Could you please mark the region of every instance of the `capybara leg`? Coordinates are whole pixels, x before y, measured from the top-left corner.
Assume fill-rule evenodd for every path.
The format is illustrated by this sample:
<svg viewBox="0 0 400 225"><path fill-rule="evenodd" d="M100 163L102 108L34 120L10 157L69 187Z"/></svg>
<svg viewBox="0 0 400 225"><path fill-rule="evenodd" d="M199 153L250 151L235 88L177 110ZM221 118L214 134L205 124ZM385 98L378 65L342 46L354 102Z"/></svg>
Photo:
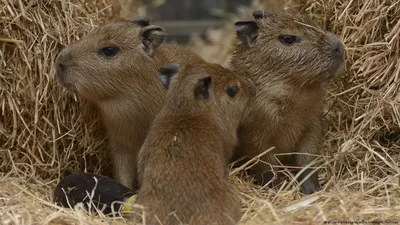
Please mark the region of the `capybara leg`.
<svg viewBox="0 0 400 225"><path fill-rule="evenodd" d="M138 188L137 173L137 163L136 154L125 154L127 153L121 151L116 154L113 155L114 163L114 171L116 179L119 182L128 188L132 190L137 190Z"/></svg>
<svg viewBox="0 0 400 225"><path fill-rule="evenodd" d="M280 165L278 160L271 154L267 153L267 154L262 157L261 157L260 161L251 168L251 170L253 173L256 179L256 183L262 186L273 187L278 183L277 175L276 171L273 166L276 165Z"/></svg>
<svg viewBox="0 0 400 225"><path fill-rule="evenodd" d="M317 159L320 154L320 147L322 139L321 138L321 124L318 119L303 136L299 145L297 149L300 154L296 156L296 162L298 166L305 167L312 162ZM305 194L311 194L320 190L321 188L318 179L318 170L316 171L312 168L306 170L299 176L298 181L300 182L311 173L314 173L301 184L301 191ZM318 166L318 164L311 164L310 167Z"/></svg>
<svg viewBox="0 0 400 225"><path fill-rule="evenodd" d="M298 180L298 182L300 182L311 173L312 173L309 177L309 178L304 181L301 185L301 192L305 194L313 194L311 193L317 192L321 190L321 187L318 180L318 170L314 171L312 170L314 169L307 169L299 175Z"/></svg>

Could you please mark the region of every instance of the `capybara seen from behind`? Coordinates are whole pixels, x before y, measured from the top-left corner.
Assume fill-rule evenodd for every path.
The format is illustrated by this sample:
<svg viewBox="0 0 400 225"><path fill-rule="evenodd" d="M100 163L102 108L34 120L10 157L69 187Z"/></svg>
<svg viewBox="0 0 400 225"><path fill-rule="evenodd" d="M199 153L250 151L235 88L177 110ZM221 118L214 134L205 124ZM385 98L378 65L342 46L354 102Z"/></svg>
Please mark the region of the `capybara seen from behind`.
<svg viewBox="0 0 400 225"><path fill-rule="evenodd" d="M233 150L237 141L237 129L240 123L248 114L249 105L256 92L254 85L247 80L216 64L201 64L181 66L171 64L161 68L161 81L168 90L164 106L157 115L151 127L147 137L140 151L138 159L138 167L140 186L137 196L137 204L144 206L146 224L158 224L171 225L175 224L208 225L213 224L217 225L236 224L241 216L239 194L234 186L228 181L228 164Z"/></svg>
<svg viewBox="0 0 400 225"><path fill-rule="evenodd" d="M165 90L159 81L158 69L163 65L174 62L179 63L186 61L193 63L204 62L197 55L182 47L173 45L161 45L166 35L163 28L150 24L149 19L143 16L128 20L115 21L96 28L80 40L68 46L62 50L56 60L59 82L72 91L96 104L100 111L103 123L107 130L108 143L111 153L114 169L114 175L117 181L131 189L137 189L137 154L145 138L151 123L163 103L165 96Z"/></svg>
<svg viewBox="0 0 400 225"><path fill-rule="evenodd" d="M237 36L240 43L233 51L230 67L233 71L250 79L254 82L258 90L256 99L249 116L239 129L239 146L235 154L235 160L245 156L252 158L271 148L276 148L260 158L260 162L251 169L258 181L263 185L272 183L273 174L270 166L280 165L278 159L284 164L294 164L303 168L315 159L317 154L321 156L323 106L325 87L329 80L340 71L344 60L344 46L336 36L316 26L307 18L283 12L271 14L259 11L253 12L254 20L250 21L240 21L235 23ZM313 173L313 169L309 168L299 176L299 182L310 175L301 185L302 193L309 194L320 190L317 171ZM286 154L286 156L276 156L280 153ZM295 153L290 155L286 153Z"/></svg>

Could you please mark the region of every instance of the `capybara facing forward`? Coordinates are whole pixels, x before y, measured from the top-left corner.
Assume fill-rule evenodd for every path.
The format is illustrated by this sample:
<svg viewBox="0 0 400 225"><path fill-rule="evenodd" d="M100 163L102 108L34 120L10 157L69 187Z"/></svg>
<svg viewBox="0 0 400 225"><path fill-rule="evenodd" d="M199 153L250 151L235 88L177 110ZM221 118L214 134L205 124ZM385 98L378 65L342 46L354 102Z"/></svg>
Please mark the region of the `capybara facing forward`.
<svg viewBox="0 0 400 225"><path fill-rule="evenodd" d="M315 155L321 155L323 104L326 83L341 69L344 59L344 47L337 37L330 33L317 27L307 18L283 12L274 14L257 11L253 13L254 21L240 21L235 24L237 34L240 44L234 49L230 65L233 71L251 79L257 87L257 96L249 116L239 129L239 136L240 144L236 152L235 159L245 156L251 158L256 156L272 147L276 148L262 157L261 161L252 168L253 173L261 184L265 184L270 181L273 176L270 166L266 162L273 166L280 165L277 158L284 164L294 164L303 168L315 159ZM303 193L310 194L320 189L317 172L310 174L313 169L308 169L299 176L299 182L309 175L311 176L300 185ZM281 156L273 156L279 153L296 153L291 155Z"/></svg>

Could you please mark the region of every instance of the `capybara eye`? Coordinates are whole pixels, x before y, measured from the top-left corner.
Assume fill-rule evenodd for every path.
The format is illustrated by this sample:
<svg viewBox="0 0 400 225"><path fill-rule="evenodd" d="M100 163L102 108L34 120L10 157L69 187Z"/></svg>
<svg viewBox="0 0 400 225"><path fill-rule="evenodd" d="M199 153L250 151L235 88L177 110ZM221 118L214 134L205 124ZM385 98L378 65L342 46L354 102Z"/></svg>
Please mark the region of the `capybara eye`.
<svg viewBox="0 0 400 225"><path fill-rule="evenodd" d="M239 87L237 86L234 86L227 88L226 91L229 96L233 98L234 97L235 97L239 90Z"/></svg>
<svg viewBox="0 0 400 225"><path fill-rule="evenodd" d="M279 38L280 42L286 45L290 45L296 42L298 42L298 38L296 36L290 35L281 35L277 38Z"/></svg>
<svg viewBox="0 0 400 225"><path fill-rule="evenodd" d="M110 46L106 47L105 47L101 49L100 49L99 53L104 56L107 57L111 57L116 55L119 50L118 47Z"/></svg>

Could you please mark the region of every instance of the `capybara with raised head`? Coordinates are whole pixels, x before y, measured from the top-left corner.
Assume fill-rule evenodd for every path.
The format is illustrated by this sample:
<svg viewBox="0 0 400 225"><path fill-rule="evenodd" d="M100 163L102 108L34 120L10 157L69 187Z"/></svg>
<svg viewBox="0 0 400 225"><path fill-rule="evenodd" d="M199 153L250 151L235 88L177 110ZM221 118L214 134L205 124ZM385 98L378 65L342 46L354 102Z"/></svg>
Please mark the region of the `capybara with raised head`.
<svg viewBox="0 0 400 225"><path fill-rule="evenodd" d="M166 45L160 48L165 36L164 29L158 26L150 25L149 18L141 16L130 20L115 21L96 28L80 40L68 46L62 50L56 60L57 72L60 83L72 91L96 104L100 111L103 122L107 130L107 136L114 167L114 175L117 181L129 188L137 189L137 154L146 136L151 123L165 98L165 90L159 81L158 69L163 65L174 62L179 63L186 61L195 63L204 61L196 55L183 47L172 45Z"/></svg>
<svg viewBox="0 0 400 225"><path fill-rule="evenodd" d="M239 129L239 137L240 143L235 154L235 159L246 156L251 158L275 146L272 151L263 156L260 161L251 169L257 180L264 185L270 181L273 176L271 166L279 165L278 159L284 164L294 164L303 168L315 159L315 155L321 155L323 106L325 87L329 80L340 71L344 60L344 47L340 40L333 34L317 27L312 21L305 17L284 12L271 14L259 11L254 11L254 21L240 21L235 23L237 37L240 42L233 51L230 66L233 71L250 79L254 82L258 90L256 99L249 116ZM308 194L320 190L320 185L318 179L318 171L310 174L314 169L306 169L299 177L299 181L310 175L301 185L302 192ZM287 156L273 156L280 153L295 153Z"/></svg>
<svg viewBox="0 0 400 225"><path fill-rule="evenodd" d="M208 225L213 224L217 225L236 224L241 216L239 194L234 186L228 181L228 164L237 141L237 129L241 121L248 115L249 104L255 96L255 86L248 80L216 64L201 64L181 66L171 64L161 68L161 81L168 90L165 104L154 120L147 137L140 151L138 159L138 167L140 186L137 196L137 204L144 206L146 224L159 224L170 225L175 224Z"/></svg>

